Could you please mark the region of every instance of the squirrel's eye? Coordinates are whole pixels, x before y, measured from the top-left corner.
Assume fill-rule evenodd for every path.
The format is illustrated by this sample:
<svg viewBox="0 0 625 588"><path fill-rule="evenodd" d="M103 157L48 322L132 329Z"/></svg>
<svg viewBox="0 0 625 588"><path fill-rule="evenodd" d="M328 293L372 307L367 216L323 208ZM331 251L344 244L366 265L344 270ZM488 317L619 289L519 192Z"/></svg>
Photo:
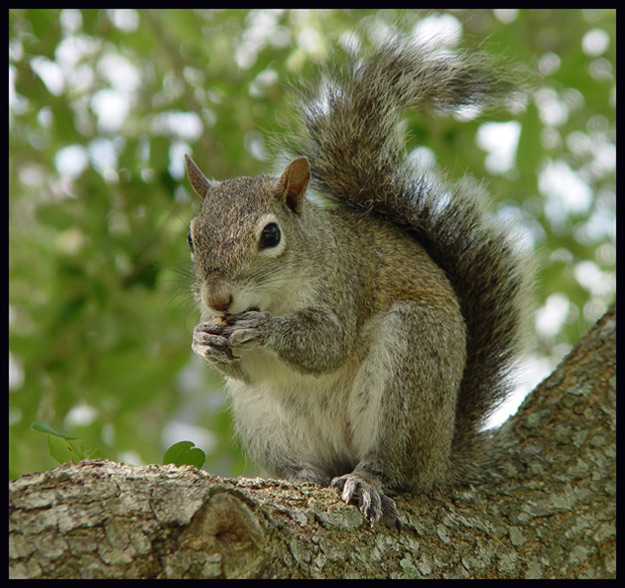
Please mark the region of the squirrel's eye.
<svg viewBox="0 0 625 588"><path fill-rule="evenodd" d="M259 246L260 249L264 249L274 247L279 244L281 236L280 229L276 223L269 223L263 230L260 237Z"/></svg>
<svg viewBox="0 0 625 588"><path fill-rule="evenodd" d="M187 235L187 242L191 251L192 253L194 249L193 245L193 241L191 233L191 231L189 231Z"/></svg>

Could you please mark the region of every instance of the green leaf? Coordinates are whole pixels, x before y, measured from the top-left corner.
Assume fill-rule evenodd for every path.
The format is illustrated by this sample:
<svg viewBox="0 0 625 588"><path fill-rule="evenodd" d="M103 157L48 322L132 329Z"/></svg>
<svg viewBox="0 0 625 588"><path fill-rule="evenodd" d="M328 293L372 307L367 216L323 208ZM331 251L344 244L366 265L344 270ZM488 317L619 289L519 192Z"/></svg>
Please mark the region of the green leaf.
<svg viewBox="0 0 625 588"><path fill-rule="evenodd" d="M91 459L104 457L102 453L97 449L91 446L83 440L78 438L74 439L68 439L54 435L47 435L47 439L50 456L58 462L62 464L72 462L76 463L84 459Z"/></svg>
<svg viewBox="0 0 625 588"><path fill-rule="evenodd" d="M206 457L204 451L198 447L194 447L194 443L190 441L179 441L167 449L164 456L163 464L167 464L172 463L179 467L182 465L191 465L196 467L199 469L204 463Z"/></svg>
<svg viewBox="0 0 625 588"><path fill-rule="evenodd" d="M73 462L76 463L84 459L105 457L100 450L91 446L83 440L74 436L59 433L43 422L36 421L31 424L31 429L46 434L49 455L60 464Z"/></svg>
<svg viewBox="0 0 625 588"><path fill-rule="evenodd" d="M36 421L31 424L31 429L40 432L61 437L65 439L72 440L78 439L77 437L57 432L44 422Z"/></svg>

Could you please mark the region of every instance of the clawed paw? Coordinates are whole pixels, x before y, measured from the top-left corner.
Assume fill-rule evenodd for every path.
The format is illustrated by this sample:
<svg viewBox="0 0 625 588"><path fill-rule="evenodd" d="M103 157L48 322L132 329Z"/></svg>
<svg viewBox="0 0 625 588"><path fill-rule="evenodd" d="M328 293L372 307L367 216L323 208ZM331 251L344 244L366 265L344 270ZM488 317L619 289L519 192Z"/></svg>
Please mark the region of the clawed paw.
<svg viewBox="0 0 625 588"><path fill-rule="evenodd" d="M386 496L382 491L375 486L365 481L357 475L353 474L348 474L343 476L337 477L332 480L330 487L338 489L341 494L341 499L348 504L355 504L367 519L372 526L378 521L381 520L389 527L401 528L401 523L394 501Z"/></svg>
<svg viewBox="0 0 625 588"><path fill-rule="evenodd" d="M233 354L229 340L223 333L225 326L224 324L211 322L205 322L196 326L193 333L192 349L198 355L211 362L228 361L239 359Z"/></svg>
<svg viewBox="0 0 625 588"><path fill-rule="evenodd" d="M228 318L228 326L224 327L223 335L227 338L230 345L235 348L241 348L250 349L262 345L272 317L269 312L254 310L249 310Z"/></svg>
<svg viewBox="0 0 625 588"><path fill-rule="evenodd" d="M235 354L238 349L251 349L263 345L272 319L271 313L257 310L249 310L236 315L229 315L225 317L214 317L210 321L201 323L194 328L192 348L195 353L211 362L233 361L240 358Z"/></svg>

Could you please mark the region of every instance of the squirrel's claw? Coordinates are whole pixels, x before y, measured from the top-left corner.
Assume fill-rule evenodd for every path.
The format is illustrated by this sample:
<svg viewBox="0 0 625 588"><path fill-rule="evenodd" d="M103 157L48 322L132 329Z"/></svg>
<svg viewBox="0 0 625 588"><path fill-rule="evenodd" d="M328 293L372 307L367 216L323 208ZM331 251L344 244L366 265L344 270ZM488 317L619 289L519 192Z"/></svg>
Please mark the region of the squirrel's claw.
<svg viewBox="0 0 625 588"><path fill-rule="evenodd" d="M228 340L231 346L237 348L245 348L250 349L258 346L263 345L265 334L269 331L268 324L272 318L271 314L265 311L249 310L233 316L229 318L229 325L224 329L223 334Z"/></svg>
<svg viewBox="0 0 625 588"><path fill-rule="evenodd" d="M194 330L193 335L192 348L195 353L209 361L215 361L232 360L239 359L233 353L227 338L222 335L224 326L208 322L197 325Z"/></svg>
<svg viewBox="0 0 625 588"><path fill-rule="evenodd" d="M330 487L338 489L341 493L341 499L348 504L356 504L360 510L372 526L381 519L388 527L394 527L401 530L401 522L394 501L388 497L379 489L375 486L365 481L356 474L348 474L343 476L337 477L332 480Z"/></svg>

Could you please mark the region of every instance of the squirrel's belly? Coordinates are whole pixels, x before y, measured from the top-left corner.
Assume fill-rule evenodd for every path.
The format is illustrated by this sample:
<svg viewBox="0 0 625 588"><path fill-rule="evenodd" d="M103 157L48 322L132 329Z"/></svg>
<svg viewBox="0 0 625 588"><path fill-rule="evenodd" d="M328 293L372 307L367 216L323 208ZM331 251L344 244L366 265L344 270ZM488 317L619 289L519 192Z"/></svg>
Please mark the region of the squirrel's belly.
<svg viewBox="0 0 625 588"><path fill-rule="evenodd" d="M357 462L352 446L351 427L346 418L348 396L345 389L352 385L356 368L349 362L334 372L317 376L303 374L292 369L271 352L254 350L254 359L248 357L244 366L254 378L248 383L236 380L229 380L229 390L232 397L236 428L247 451L262 463L262 457L258 452L267 450L256 446L257 439L271 439L275 441L277 450L282 446L290 452L301 455L302 459L309 457L317 463L334 464L338 462ZM268 437L263 432L273 434Z"/></svg>

